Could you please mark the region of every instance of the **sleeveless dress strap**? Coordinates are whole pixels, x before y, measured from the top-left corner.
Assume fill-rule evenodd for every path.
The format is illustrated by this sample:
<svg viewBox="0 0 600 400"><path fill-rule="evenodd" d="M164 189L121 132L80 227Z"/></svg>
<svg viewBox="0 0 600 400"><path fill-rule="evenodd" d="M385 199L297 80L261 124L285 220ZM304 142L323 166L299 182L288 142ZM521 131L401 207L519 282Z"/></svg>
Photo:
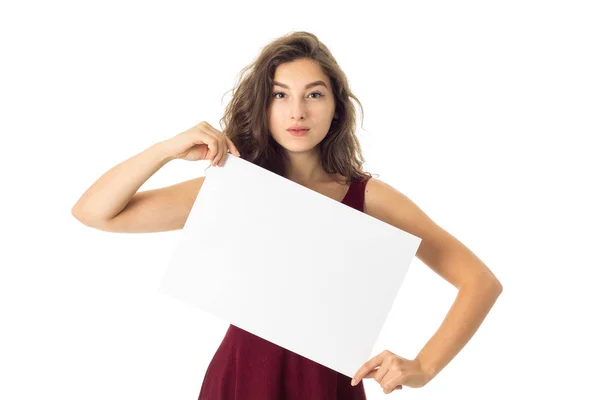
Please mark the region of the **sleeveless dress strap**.
<svg viewBox="0 0 600 400"><path fill-rule="evenodd" d="M352 182L349 189L343 204L345 204L352 207L362 212L364 210L364 206L365 190L367 182L370 177L369 177L361 181Z"/></svg>

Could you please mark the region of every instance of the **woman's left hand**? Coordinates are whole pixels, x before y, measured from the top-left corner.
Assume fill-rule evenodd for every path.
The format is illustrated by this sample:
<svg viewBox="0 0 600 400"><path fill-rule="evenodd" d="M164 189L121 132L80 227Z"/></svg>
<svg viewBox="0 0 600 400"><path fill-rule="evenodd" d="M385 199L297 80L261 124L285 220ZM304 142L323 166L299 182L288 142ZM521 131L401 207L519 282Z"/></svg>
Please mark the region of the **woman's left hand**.
<svg viewBox="0 0 600 400"><path fill-rule="evenodd" d="M408 386L414 388L419 388L428 383L430 379L423 369L419 360L410 360L396 355L388 350L384 351L364 364L357 372L354 376L352 386L356 385L364 378L374 378L382 387L386 395L397 389L402 389L402 385ZM375 369L378 365L379 369Z"/></svg>

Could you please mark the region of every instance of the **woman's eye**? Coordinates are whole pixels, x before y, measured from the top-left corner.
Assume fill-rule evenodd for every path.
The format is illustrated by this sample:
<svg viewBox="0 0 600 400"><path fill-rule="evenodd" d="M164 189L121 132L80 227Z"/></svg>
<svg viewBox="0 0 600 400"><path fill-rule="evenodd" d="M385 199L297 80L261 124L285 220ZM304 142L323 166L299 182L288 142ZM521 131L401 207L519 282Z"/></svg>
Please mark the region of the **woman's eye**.
<svg viewBox="0 0 600 400"><path fill-rule="evenodd" d="M312 97L315 98L319 98L323 97L323 94L320 92L313 92L308 96L313 95L320 95L317 97ZM282 97L277 97L279 94L284 95L286 94L282 92L277 92L273 94L274 99L275 98L280 98Z"/></svg>

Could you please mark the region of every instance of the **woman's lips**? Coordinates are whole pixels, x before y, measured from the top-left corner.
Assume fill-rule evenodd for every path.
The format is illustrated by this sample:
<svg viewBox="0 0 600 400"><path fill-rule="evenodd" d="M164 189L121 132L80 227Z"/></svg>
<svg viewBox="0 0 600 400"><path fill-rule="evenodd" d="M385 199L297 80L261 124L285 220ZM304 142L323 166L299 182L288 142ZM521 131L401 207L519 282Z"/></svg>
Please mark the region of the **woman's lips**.
<svg viewBox="0 0 600 400"><path fill-rule="evenodd" d="M308 131L308 129L298 130L289 129L288 131L294 136L301 136L305 135Z"/></svg>

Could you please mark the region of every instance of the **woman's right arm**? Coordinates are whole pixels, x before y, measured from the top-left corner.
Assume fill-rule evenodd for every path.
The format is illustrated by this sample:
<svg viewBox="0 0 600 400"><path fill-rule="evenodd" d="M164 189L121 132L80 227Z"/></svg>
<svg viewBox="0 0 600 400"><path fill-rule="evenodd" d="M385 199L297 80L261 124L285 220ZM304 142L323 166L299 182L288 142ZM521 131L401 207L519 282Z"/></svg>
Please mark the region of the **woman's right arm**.
<svg viewBox="0 0 600 400"><path fill-rule="evenodd" d="M139 188L157 171L171 160L179 158L191 161L210 159L212 165L222 165L229 149L234 155L239 156L239 152L228 138L205 122L202 123L166 141L156 143L142 152L116 165L99 178L80 198L72 209L72 215L87 226L106 231L115 232L143 233L175 230L183 227L204 180L203 176L162 188L138 192Z"/></svg>

